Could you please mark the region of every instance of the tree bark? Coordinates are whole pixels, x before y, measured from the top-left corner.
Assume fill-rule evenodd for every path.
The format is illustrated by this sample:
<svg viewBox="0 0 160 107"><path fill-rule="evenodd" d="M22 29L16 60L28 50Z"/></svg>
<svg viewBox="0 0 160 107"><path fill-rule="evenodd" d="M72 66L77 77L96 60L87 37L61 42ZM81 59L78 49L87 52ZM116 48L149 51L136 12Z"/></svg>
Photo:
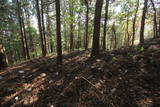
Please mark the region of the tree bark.
<svg viewBox="0 0 160 107"><path fill-rule="evenodd" d="M96 1L95 10L94 25L93 41L92 51L91 56L98 56L99 54L99 47L100 43L99 45L100 33L100 29L101 15L102 10L103 0L98 0Z"/></svg>
<svg viewBox="0 0 160 107"><path fill-rule="evenodd" d="M66 27L66 21L64 21L64 37L65 41L64 39L65 45L65 50L68 50L67 45L68 44L67 39L67 27L66 29L67 25Z"/></svg>
<svg viewBox="0 0 160 107"><path fill-rule="evenodd" d="M139 0L137 0L137 5L136 10L133 21L133 29L132 42L132 47L134 45L135 35L136 27L135 27L137 19L137 15L139 7Z"/></svg>
<svg viewBox="0 0 160 107"><path fill-rule="evenodd" d="M29 19L27 25L28 23L28 32L30 44L29 47L30 45L31 52L35 52L35 46L34 48L33 38L31 32L30 17L29 11L27 14L28 14L28 18L26 19ZM34 58L34 55L33 56Z"/></svg>
<svg viewBox="0 0 160 107"><path fill-rule="evenodd" d="M85 33L85 50L89 49L88 48L88 29L89 15L89 5L87 0L85 0L86 8L87 9L86 14L86 20Z"/></svg>
<svg viewBox="0 0 160 107"><path fill-rule="evenodd" d="M109 0L106 0L105 14L104 28L103 37L103 50L107 49L106 48L106 35L107 27L106 29L107 25L108 17L108 12Z"/></svg>
<svg viewBox="0 0 160 107"><path fill-rule="evenodd" d="M160 36L160 18L159 20L159 38Z"/></svg>
<svg viewBox="0 0 160 107"><path fill-rule="evenodd" d="M144 32L145 22L145 18L147 10L148 0L144 0L144 6L142 14L141 24L140 35L140 44L144 43Z"/></svg>
<svg viewBox="0 0 160 107"><path fill-rule="evenodd" d="M78 20L79 18L78 23L78 29L77 33L78 37L77 44L77 49L79 50L81 47L81 40L82 42L81 37L81 16L80 18L81 14L79 12L78 16ZM87 47L86 50L88 47L87 45Z"/></svg>
<svg viewBox="0 0 160 107"><path fill-rule="evenodd" d="M7 67L8 65L8 61L7 57L5 53L5 49L1 43L0 45L0 70L1 70Z"/></svg>
<svg viewBox="0 0 160 107"><path fill-rule="evenodd" d="M39 0L36 0L36 9L37 13L38 25L40 36L41 41L41 45L42 55L45 56L46 55L44 46L43 37L42 29L41 20L40 12L39 7Z"/></svg>
<svg viewBox="0 0 160 107"><path fill-rule="evenodd" d="M73 24L70 24L70 51L72 51L74 47L73 46Z"/></svg>
<svg viewBox="0 0 160 107"><path fill-rule="evenodd" d="M23 15L22 16L22 25L24 37L24 41L26 50L27 59L30 59L29 51L28 47L28 43L27 40L25 27Z"/></svg>
<svg viewBox="0 0 160 107"><path fill-rule="evenodd" d="M70 16L72 20L71 19L70 26L70 50L71 52L74 48L73 43L73 34L74 30L73 19L74 16L73 13L74 15L73 10L73 0L72 1L69 5Z"/></svg>
<svg viewBox="0 0 160 107"><path fill-rule="evenodd" d="M129 10L128 8L127 18L126 27L127 25L126 29L127 35L127 43L126 43L128 47L129 45L130 40L129 27Z"/></svg>
<svg viewBox="0 0 160 107"><path fill-rule="evenodd" d="M61 65L62 63L62 52L61 39L61 26L60 13L60 1L58 0L54 1L56 2L56 27L57 41L57 65Z"/></svg>
<svg viewBox="0 0 160 107"><path fill-rule="evenodd" d="M113 24L112 29L114 36L114 49L118 48L117 47L117 39L115 27L115 24Z"/></svg>
<svg viewBox="0 0 160 107"><path fill-rule="evenodd" d="M47 5L47 30L48 28L47 35L49 36L50 40L49 44L50 46L50 52L53 53L53 43L51 31L51 20L49 14L49 5Z"/></svg>
<svg viewBox="0 0 160 107"><path fill-rule="evenodd" d="M154 38L157 38L158 36L158 31L157 22L156 17L157 19L157 14L154 2L155 1L151 0L152 5L154 12L154 26L153 24L154 28Z"/></svg>
<svg viewBox="0 0 160 107"><path fill-rule="evenodd" d="M19 22L20 27L20 31L22 44L22 49L23 53L22 51L23 55L23 58L26 59L26 52L24 39L23 32L22 24L21 13L20 7L19 0L17 0L17 10Z"/></svg>
<svg viewBox="0 0 160 107"><path fill-rule="evenodd" d="M46 35L45 31L44 18L44 11L43 13L44 5L43 0L41 0L41 16L42 30L44 43L44 47L45 57L47 53L47 48Z"/></svg>

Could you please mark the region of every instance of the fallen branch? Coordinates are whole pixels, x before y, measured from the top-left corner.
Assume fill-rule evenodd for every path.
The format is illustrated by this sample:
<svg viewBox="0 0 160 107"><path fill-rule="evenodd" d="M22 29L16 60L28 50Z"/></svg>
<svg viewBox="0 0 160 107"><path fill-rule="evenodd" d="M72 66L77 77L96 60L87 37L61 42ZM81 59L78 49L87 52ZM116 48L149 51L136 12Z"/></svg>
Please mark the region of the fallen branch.
<svg viewBox="0 0 160 107"><path fill-rule="evenodd" d="M95 88L96 88L97 91L102 94L100 90L98 89L97 88L95 85L85 78L85 77L82 76L80 77L86 81Z"/></svg>

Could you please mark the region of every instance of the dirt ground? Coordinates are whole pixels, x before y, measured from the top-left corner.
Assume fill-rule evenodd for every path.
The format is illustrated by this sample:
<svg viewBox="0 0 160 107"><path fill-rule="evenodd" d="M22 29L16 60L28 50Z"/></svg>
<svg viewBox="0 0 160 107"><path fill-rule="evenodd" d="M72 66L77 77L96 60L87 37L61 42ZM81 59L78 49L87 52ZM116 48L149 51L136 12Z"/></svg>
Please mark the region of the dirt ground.
<svg viewBox="0 0 160 107"><path fill-rule="evenodd" d="M160 107L160 39L156 40L149 40L141 46L137 46L119 49L111 51L104 51L96 58L90 58L90 51L77 51L63 56L63 65L58 67L56 65L56 58L53 56L46 57L34 59L8 68L6 70L0 71L0 106L3 107Z"/></svg>

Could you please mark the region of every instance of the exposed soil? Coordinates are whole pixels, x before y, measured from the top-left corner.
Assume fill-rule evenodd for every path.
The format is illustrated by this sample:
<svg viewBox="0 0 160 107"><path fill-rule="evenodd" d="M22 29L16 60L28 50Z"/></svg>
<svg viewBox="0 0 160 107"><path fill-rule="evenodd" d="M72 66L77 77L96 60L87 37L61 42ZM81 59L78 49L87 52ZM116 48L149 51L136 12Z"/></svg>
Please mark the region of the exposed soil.
<svg viewBox="0 0 160 107"><path fill-rule="evenodd" d="M0 90L0 103L1 107L160 107L160 39L156 40L149 40L141 46L130 47L126 48L122 48L117 50L101 52L100 56L97 58L90 58L90 51L80 51L74 52L70 54L64 55L63 65L60 67L56 67L56 58L53 56L36 59L32 60L10 67L5 70L0 72Z"/></svg>

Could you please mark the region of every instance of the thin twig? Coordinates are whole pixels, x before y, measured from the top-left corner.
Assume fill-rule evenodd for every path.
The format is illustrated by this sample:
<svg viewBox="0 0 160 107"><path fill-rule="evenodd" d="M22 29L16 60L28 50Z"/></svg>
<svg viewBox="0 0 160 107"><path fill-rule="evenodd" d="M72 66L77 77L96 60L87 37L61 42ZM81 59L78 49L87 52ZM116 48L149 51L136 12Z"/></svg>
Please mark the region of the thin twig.
<svg viewBox="0 0 160 107"><path fill-rule="evenodd" d="M100 90L98 89L97 88L95 85L85 78L86 77L81 76L81 78L85 80L91 85L96 88L97 91L102 94Z"/></svg>

